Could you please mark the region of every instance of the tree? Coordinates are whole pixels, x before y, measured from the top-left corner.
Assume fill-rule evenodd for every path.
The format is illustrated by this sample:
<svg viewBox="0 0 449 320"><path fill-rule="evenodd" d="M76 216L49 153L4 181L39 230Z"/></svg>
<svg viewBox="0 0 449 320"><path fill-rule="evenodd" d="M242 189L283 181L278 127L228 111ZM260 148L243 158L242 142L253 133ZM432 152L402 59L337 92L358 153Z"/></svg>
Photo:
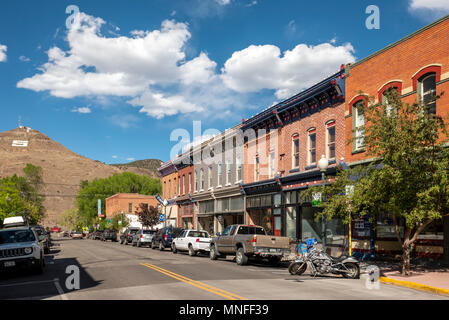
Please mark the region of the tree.
<svg viewBox="0 0 449 320"><path fill-rule="evenodd" d="M85 225L83 218L76 209L69 209L62 214L59 219L59 224L68 228L71 230L81 230Z"/></svg>
<svg viewBox="0 0 449 320"><path fill-rule="evenodd" d="M39 193L42 187L42 168L28 164L27 164L23 171L24 171L25 177L21 177L16 175L0 179L0 218L4 219L5 217L18 215L25 216L30 224L37 224L44 216L45 212L45 208L43 204L45 197Z"/></svg>
<svg viewBox="0 0 449 320"><path fill-rule="evenodd" d="M327 201L322 204L324 209L317 218L324 215L329 219L335 216L342 217L345 222L349 223L349 217L361 217L369 214L372 221L378 213L391 214L395 227L397 239L402 249L402 275L410 275L410 248L420 234L433 222L441 219L449 213L449 149L443 145L447 142L448 132L447 121L429 112L429 107L417 102L412 104L404 103L393 90L388 95L389 108L384 105L372 103L365 111L367 121L365 143L368 154L377 158L368 166L352 169L338 175L336 183L322 191L326 194ZM352 196L346 196L346 185L354 185ZM404 223L403 233L400 231L400 221Z"/></svg>
<svg viewBox="0 0 449 320"><path fill-rule="evenodd" d="M138 215L139 222L145 227L152 227L156 225L160 222L159 217L159 213L158 209L153 206L148 206L148 204L140 203L138 207L136 207L136 209L135 214Z"/></svg>
<svg viewBox="0 0 449 320"><path fill-rule="evenodd" d="M98 199L101 199L102 208L102 212L105 212L105 199L117 193L137 193L145 195L154 195L161 192L161 183L159 179L154 179L147 176L139 175L129 172L125 172L121 174L116 174L110 177L103 179L96 179L90 182L82 181L80 185L80 189L77 195L76 202L77 208L81 215L85 216L90 225L94 222L98 215Z"/></svg>

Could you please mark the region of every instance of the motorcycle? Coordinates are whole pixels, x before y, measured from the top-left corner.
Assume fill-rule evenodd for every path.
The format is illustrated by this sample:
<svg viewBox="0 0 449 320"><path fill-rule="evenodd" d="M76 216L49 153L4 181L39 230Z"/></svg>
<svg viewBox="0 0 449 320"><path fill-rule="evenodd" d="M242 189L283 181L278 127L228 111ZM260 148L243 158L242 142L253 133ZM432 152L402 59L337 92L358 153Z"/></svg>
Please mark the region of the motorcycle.
<svg viewBox="0 0 449 320"><path fill-rule="evenodd" d="M322 250L317 248L317 242L315 238L306 240L306 246L302 242L298 246L298 252L296 260L291 263L288 269L291 275L300 275L304 273L309 266L312 276L316 277L319 273L321 275L326 273L339 274L346 278L357 279L360 275L360 263L356 258L352 257L342 256L338 258L331 257Z"/></svg>

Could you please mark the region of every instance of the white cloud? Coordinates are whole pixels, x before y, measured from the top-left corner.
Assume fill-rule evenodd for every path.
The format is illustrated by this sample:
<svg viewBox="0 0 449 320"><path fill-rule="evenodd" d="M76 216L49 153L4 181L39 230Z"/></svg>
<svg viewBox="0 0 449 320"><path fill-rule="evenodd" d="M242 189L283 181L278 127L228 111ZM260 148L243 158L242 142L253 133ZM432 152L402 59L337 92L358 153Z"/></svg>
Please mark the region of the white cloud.
<svg viewBox="0 0 449 320"><path fill-rule="evenodd" d="M30 62L31 60L31 59L27 57L22 55L22 56L19 57L19 60L23 62Z"/></svg>
<svg viewBox="0 0 449 320"><path fill-rule="evenodd" d="M112 157L113 159L117 159L119 157L117 155L113 155Z"/></svg>
<svg viewBox="0 0 449 320"><path fill-rule="evenodd" d="M75 108L70 112L75 112L83 114L87 114L91 113L91 109L88 107L77 107L79 108Z"/></svg>
<svg viewBox="0 0 449 320"><path fill-rule="evenodd" d="M215 0L218 4L223 6L228 5L230 4L231 0Z"/></svg>
<svg viewBox="0 0 449 320"><path fill-rule="evenodd" d="M264 89L272 89L276 91L276 98L281 99L286 98L312 85L318 81L336 72L341 64L355 62L354 49L349 43L342 46L334 46L328 43L324 43L316 46L309 46L305 44L299 44L294 49L285 51L282 56L279 48L273 45L262 45L258 46L252 45L245 49L240 51L234 52L231 58L226 61L222 70L222 77L226 85L233 90L240 92L255 92Z"/></svg>
<svg viewBox="0 0 449 320"><path fill-rule="evenodd" d="M206 53L202 53L197 57L191 60L185 60L184 47L191 35L186 24L168 20L163 21L160 30L147 31L139 30L132 31L130 37L120 36L107 38L101 34L101 27L106 23L102 19L80 13L74 21L72 28L68 31L67 38L70 50L64 51L56 46L47 51L49 61L39 68L41 72L18 82L17 87L39 91L50 91L51 95L63 98L72 98L82 96L107 96L131 97L130 103L136 106L140 100L144 108L141 111L158 118L179 112L192 112L198 109L190 102L183 101L179 96L168 93L161 95L149 91L149 87L156 85L192 85L208 82L215 72L216 63L210 60ZM154 106L154 110L150 110L148 99Z"/></svg>
<svg viewBox="0 0 449 320"><path fill-rule="evenodd" d="M128 161L133 161L136 159L131 157L126 159Z"/></svg>
<svg viewBox="0 0 449 320"><path fill-rule="evenodd" d="M0 43L0 62L6 62L7 58L6 51L7 53L7 46L5 45L1 45Z"/></svg>
<svg viewBox="0 0 449 320"><path fill-rule="evenodd" d="M449 10L449 1L447 0L411 0L410 4L410 8L413 9L421 9L440 10L445 10L445 11Z"/></svg>
<svg viewBox="0 0 449 320"><path fill-rule="evenodd" d="M252 2L247 4L247 5L244 6L249 7L256 5L257 5L258 2L256 0L252 1Z"/></svg>

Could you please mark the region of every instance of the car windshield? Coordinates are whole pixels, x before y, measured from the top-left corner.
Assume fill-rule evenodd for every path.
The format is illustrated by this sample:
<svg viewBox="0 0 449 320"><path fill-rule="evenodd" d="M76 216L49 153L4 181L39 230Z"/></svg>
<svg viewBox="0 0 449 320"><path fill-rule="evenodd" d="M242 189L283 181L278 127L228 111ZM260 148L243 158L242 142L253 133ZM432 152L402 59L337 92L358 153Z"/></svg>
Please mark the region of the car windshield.
<svg viewBox="0 0 449 320"><path fill-rule="evenodd" d="M188 235L190 237L204 238L208 238L210 236L206 233L208 232L196 231L190 231Z"/></svg>
<svg viewBox="0 0 449 320"><path fill-rule="evenodd" d="M14 243L29 242L34 241L36 240L33 232L29 230L12 230L6 231L0 231L0 244L9 244Z"/></svg>
<svg viewBox="0 0 449 320"><path fill-rule="evenodd" d="M143 234L154 234L155 232L156 231L150 230L143 230Z"/></svg>

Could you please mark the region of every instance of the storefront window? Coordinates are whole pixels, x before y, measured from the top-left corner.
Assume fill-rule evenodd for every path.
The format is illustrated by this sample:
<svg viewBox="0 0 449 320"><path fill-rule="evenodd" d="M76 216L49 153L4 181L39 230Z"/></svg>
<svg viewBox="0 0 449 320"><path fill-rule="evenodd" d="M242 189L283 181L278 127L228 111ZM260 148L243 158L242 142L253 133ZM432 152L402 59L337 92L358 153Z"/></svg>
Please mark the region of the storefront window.
<svg viewBox="0 0 449 320"><path fill-rule="evenodd" d="M321 230L322 226L320 220L319 222L315 221L315 216L317 212L318 212L316 208L310 207L302 207L302 214L301 221L302 229L301 227L302 237L302 242L309 238L316 238L318 242L321 242Z"/></svg>
<svg viewBox="0 0 449 320"><path fill-rule="evenodd" d="M231 210L234 211L239 210L243 210L244 202L243 197L232 197L234 198L230 198L231 202Z"/></svg>
<svg viewBox="0 0 449 320"><path fill-rule="evenodd" d="M296 207L287 207L286 210L286 236L293 240L296 240L297 238L296 230L297 226L297 212Z"/></svg>
<svg viewBox="0 0 449 320"><path fill-rule="evenodd" d="M397 234L395 230L395 227L392 216L391 214L378 214L377 219L376 228L377 238L396 238ZM403 237L404 231L404 227L403 222L400 218L399 223L399 229L401 237Z"/></svg>
<svg viewBox="0 0 449 320"><path fill-rule="evenodd" d="M282 200L281 194L275 194L273 197L275 207L276 206L282 205L281 204L281 198Z"/></svg>
<svg viewBox="0 0 449 320"><path fill-rule="evenodd" d="M211 201L205 201L199 202L199 213L213 213L214 211L214 200L209 200Z"/></svg>

